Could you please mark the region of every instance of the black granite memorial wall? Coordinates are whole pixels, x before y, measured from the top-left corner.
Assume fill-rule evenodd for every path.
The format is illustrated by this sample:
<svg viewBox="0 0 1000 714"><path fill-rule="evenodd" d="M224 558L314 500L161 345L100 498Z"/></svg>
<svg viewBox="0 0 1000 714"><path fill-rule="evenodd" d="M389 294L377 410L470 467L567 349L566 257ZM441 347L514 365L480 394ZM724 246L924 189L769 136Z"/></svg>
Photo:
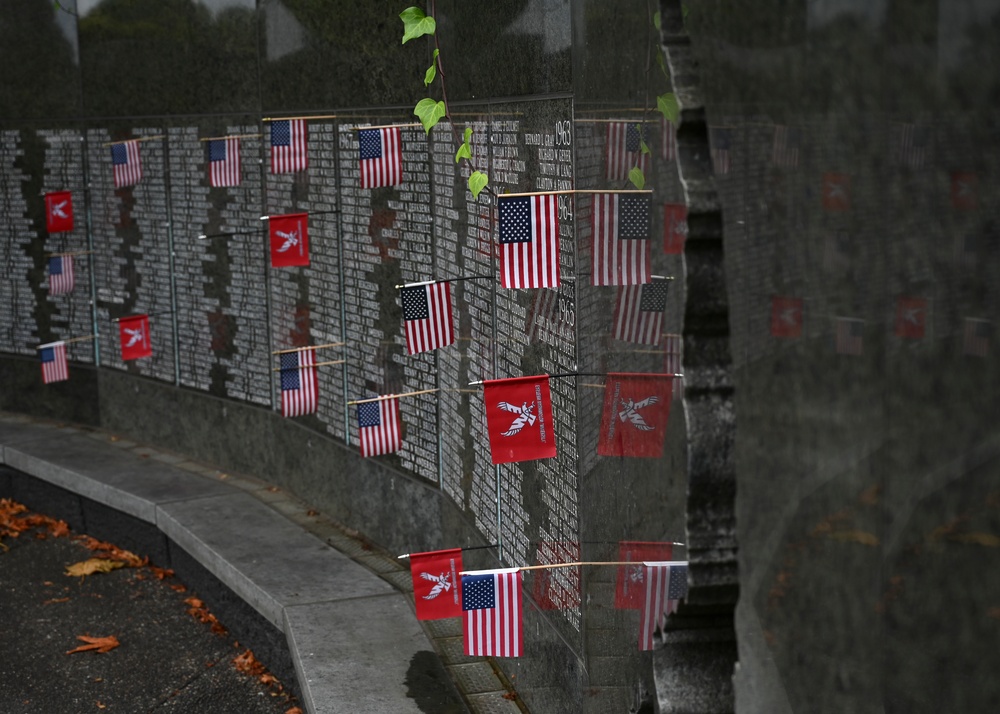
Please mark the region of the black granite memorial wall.
<svg viewBox="0 0 1000 714"><path fill-rule="evenodd" d="M698 542L691 561L731 558L733 516L740 545L736 712L978 710L993 700L991 632L998 624L998 496L995 326L998 306L996 153L1000 124L996 46L1000 1L788 0L663 2L685 30L663 37L657 1L509 0L494 3L436 2L435 14L451 117L428 133L414 122L413 103L442 89L421 83L435 44L423 37L402 45L399 12L410 4L301 0L8 0L0 25L0 228L0 408L92 424L268 479L392 552L489 545L464 556L469 569L579 561L620 561L645 543ZM671 673L638 646L640 609L624 603L632 568L588 566L525 573L525 657L497 660L532 712L630 711L677 704L680 689L706 686L670 658ZM668 286L652 338L626 334L620 312L628 287L593 284L596 192L631 188L626 170L639 164L649 191L648 268ZM558 190L560 283L556 288L507 290L498 281L496 194ZM556 457L493 466L479 381L534 374L570 375L551 379ZM662 456L601 456L607 373L677 373ZM456 344L408 356L398 284L462 277L451 284ZM395 453L362 459L354 399L422 391L400 401L403 443ZM277 351L320 345L316 413L283 420ZM358 127L401 125L402 182L393 187L361 188ZM271 268L267 216L308 213L309 265ZM302 116L308 135L306 170L271 172L270 125ZM240 185L212 186L205 139L239 136ZM70 381L43 385L35 354L38 344L94 336L68 343ZM151 357L122 360L117 318L148 313ZM143 178L117 189L110 145L135 139ZM717 469L714 446L735 440L736 500L728 486L688 479ZM48 233L44 193L72 191L75 222L68 232ZM490 189L475 198L465 185L472 166L453 157L468 127L474 166L490 174ZM73 253L76 286L52 295L48 258ZM674 89L688 124L664 122L656 98ZM675 52L668 67L661 47L689 46L699 79ZM629 129L650 148L646 155L615 147ZM722 212L721 236L710 236L705 217ZM975 685L942 692L944 674ZM699 121L709 126L707 147L692 135Z"/></svg>

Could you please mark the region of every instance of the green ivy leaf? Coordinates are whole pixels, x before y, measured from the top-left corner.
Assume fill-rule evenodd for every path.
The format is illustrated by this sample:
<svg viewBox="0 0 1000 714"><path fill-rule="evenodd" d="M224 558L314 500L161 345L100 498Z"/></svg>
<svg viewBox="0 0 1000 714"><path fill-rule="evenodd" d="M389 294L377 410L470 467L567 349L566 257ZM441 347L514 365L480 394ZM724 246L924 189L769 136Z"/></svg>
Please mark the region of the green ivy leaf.
<svg viewBox="0 0 1000 714"><path fill-rule="evenodd" d="M684 3L682 3L682 17L683 19L687 19L689 12L690 9L688 5Z"/></svg>
<svg viewBox="0 0 1000 714"><path fill-rule="evenodd" d="M428 34L434 34L436 27L436 23L433 17L426 16L422 9L418 7L410 7L401 12L399 16L404 25L404 34L402 40L402 45L410 40Z"/></svg>
<svg viewBox="0 0 1000 714"><path fill-rule="evenodd" d="M631 169L628 176L629 180L637 189L642 190L645 184L645 179L643 171L637 166Z"/></svg>
<svg viewBox="0 0 1000 714"><path fill-rule="evenodd" d="M437 63L436 61L439 54L439 49L435 48L432 58L432 62L430 66L426 71L424 81L425 86L429 86L435 79L437 70Z"/></svg>
<svg viewBox="0 0 1000 714"><path fill-rule="evenodd" d="M473 171L468 180L468 187L474 198L478 198L479 193L485 188L488 183L488 177L486 174L479 171Z"/></svg>
<svg viewBox="0 0 1000 714"><path fill-rule="evenodd" d="M669 92L657 97L657 107L667 120L675 123L679 117L680 108L676 97L673 93Z"/></svg>
<svg viewBox="0 0 1000 714"><path fill-rule="evenodd" d="M470 140L473 132L471 128L467 127L464 132L464 140L455 155L455 162L458 163L462 158L466 158L472 161L471 145Z"/></svg>
<svg viewBox="0 0 1000 714"><path fill-rule="evenodd" d="M670 78L669 70L668 70L662 48L658 48L656 55L658 64L665 77L669 80Z"/></svg>
<svg viewBox="0 0 1000 714"><path fill-rule="evenodd" d="M640 150L641 154L651 154L650 150L648 146L644 140L640 138Z"/></svg>
<svg viewBox="0 0 1000 714"><path fill-rule="evenodd" d="M445 115L446 109L443 101L436 101L430 98L426 98L419 101L413 110L413 114L419 118L427 134Z"/></svg>
<svg viewBox="0 0 1000 714"><path fill-rule="evenodd" d="M661 13L658 11L653 14L653 22L654 26L657 30L661 30Z"/></svg>

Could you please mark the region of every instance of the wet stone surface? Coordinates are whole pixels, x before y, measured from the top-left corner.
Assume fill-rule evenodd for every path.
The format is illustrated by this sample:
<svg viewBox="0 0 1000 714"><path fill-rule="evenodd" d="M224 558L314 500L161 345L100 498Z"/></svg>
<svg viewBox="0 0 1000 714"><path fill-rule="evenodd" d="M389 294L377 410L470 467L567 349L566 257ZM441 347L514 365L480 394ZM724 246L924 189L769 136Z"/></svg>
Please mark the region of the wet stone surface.
<svg viewBox="0 0 1000 714"><path fill-rule="evenodd" d="M298 705L275 685L268 686L237 669L233 659L247 651L229 635L213 633L211 626L190 615L185 599L197 596L171 576L161 580L150 567L124 568L79 578L66 575L66 567L98 555L73 537L37 537L40 528L1 540L8 550L0 549L0 682L0 711L12 714L35 712L171 712L284 714ZM76 638L82 635L94 637L115 636L121 645L105 653L93 651L65 654L84 643Z"/></svg>

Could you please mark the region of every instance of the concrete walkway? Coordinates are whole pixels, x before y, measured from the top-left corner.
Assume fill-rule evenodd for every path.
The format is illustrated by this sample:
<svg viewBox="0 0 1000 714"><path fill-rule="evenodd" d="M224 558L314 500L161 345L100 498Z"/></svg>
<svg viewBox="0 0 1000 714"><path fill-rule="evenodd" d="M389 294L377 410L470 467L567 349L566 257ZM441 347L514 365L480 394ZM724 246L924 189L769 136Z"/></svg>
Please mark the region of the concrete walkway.
<svg viewBox="0 0 1000 714"><path fill-rule="evenodd" d="M303 706L311 714L343 713L412 714L440 711L518 712L523 710L504 696L506 689L486 660L463 657L458 620L419 623L414 615L409 571L399 561L377 551L286 494L253 477L229 474L95 430L51 423L0 411L0 463L152 525L285 635ZM450 702L437 702L420 692L419 671L445 670L458 688Z"/></svg>

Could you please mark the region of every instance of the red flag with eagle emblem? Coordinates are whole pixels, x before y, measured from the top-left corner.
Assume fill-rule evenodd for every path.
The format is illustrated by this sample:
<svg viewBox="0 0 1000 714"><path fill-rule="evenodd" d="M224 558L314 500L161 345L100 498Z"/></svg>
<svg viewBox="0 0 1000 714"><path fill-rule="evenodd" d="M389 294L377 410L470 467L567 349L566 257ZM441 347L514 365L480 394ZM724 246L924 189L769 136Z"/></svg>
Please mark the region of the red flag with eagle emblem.
<svg viewBox="0 0 1000 714"><path fill-rule="evenodd" d="M484 397L492 461L493 465L555 457L556 447L548 375L533 376L484 381Z"/></svg>
<svg viewBox="0 0 1000 714"><path fill-rule="evenodd" d="M445 550L421 553L414 553L409 555L417 619L422 620L435 620L462 616L461 579L459 575L463 568L461 548Z"/></svg>
<svg viewBox="0 0 1000 714"><path fill-rule="evenodd" d="M127 361L151 356L152 352L150 336L148 315L144 314L134 315L135 316L123 317L118 320L122 361Z"/></svg>
<svg viewBox="0 0 1000 714"><path fill-rule="evenodd" d="M273 268L299 266L306 266L310 265L308 234L308 214L304 213L269 216L269 227L271 263Z"/></svg>
<svg viewBox="0 0 1000 714"><path fill-rule="evenodd" d="M46 209L46 227L48 233L72 231L74 227L74 220L72 200L72 193L69 191L47 192L44 197Z"/></svg>
<svg viewBox="0 0 1000 714"><path fill-rule="evenodd" d="M672 396L672 375L654 374L608 373L605 385L605 395L600 435L598 443L598 454L604 456L621 456L645 458L658 458L662 456Z"/></svg>

